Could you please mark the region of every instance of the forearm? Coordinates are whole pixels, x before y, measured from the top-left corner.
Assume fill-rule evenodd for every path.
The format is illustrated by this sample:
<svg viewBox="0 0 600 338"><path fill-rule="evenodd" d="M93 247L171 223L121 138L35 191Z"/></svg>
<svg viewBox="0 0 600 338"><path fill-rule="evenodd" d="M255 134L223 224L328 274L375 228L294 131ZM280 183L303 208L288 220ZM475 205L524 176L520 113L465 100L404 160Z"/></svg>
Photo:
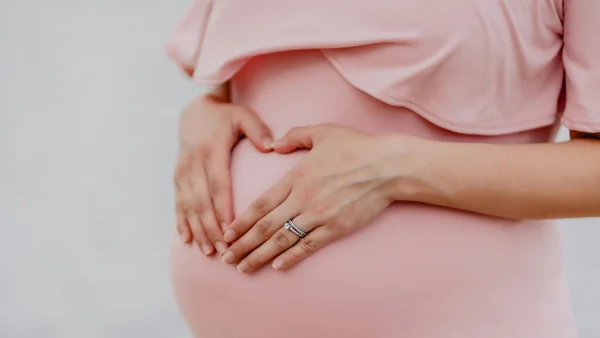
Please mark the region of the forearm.
<svg viewBox="0 0 600 338"><path fill-rule="evenodd" d="M600 216L600 141L582 139L563 143L519 145L474 144L425 141L417 154L401 155L388 162L387 167L394 177L392 183L394 198L443 206L507 218L525 219L567 218ZM390 142L403 142L399 139Z"/></svg>

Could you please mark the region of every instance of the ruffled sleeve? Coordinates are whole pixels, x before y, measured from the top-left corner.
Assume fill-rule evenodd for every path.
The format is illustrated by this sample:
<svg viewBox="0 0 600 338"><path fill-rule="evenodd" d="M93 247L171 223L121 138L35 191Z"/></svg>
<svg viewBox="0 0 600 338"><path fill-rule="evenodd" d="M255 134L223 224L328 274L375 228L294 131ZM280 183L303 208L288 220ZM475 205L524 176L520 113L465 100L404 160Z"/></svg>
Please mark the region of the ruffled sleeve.
<svg viewBox="0 0 600 338"><path fill-rule="evenodd" d="M195 0L183 19L170 36L165 46L168 56L180 67L186 72L191 75L196 67L196 65L206 28L212 7L212 0Z"/></svg>
<svg viewBox="0 0 600 338"><path fill-rule="evenodd" d="M582 132L596 133L600 132L600 0L564 0L565 17L564 22L564 40L563 59L566 75L566 105L562 123L569 129Z"/></svg>

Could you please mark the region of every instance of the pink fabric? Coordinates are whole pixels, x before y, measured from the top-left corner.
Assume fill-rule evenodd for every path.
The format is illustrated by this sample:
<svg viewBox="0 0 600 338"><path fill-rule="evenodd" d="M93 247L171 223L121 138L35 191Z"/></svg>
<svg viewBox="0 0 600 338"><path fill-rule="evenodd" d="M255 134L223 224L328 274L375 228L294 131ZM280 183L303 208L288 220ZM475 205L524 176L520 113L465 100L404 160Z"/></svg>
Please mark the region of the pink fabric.
<svg viewBox="0 0 600 338"><path fill-rule="evenodd" d="M565 15L564 24L564 51L563 56L566 75L567 102L563 124L573 130L588 132L600 132L600 0L564 0Z"/></svg>
<svg viewBox="0 0 600 338"><path fill-rule="evenodd" d="M217 84L229 79L254 56L277 51L304 49L321 49L330 61L354 86L391 105L407 107L439 126L452 131L469 134L496 135L532 129L552 124L559 118L558 103L566 70L567 107L563 123L570 128L588 132L600 132L600 19L600 0L481 0L455 1L433 0L408 1L320 0L217 0L196 0L184 21L174 33L168 45L169 54L184 68L195 68L194 79L201 84Z"/></svg>
<svg viewBox="0 0 600 338"><path fill-rule="evenodd" d="M360 231L329 245L290 271L278 272L267 266L256 274L243 275L217 258L209 259L202 254L196 245L182 245L176 238L172 244L172 274L174 291L182 313L196 337L217 338L400 338L572 338L576 336L561 264L561 249L556 225L547 221L511 221L431 206L396 202ZM319 50L280 52L256 57L232 78L233 101L250 107L271 127L276 137L282 136L290 127L330 122L374 133L406 133L437 140L460 142L519 143L546 142L552 137L553 128L492 137L457 134L435 126L407 109L386 104L355 88L336 70ZM244 139L234 150L231 169L235 212L237 216L305 155L304 151L286 155L259 153Z"/></svg>

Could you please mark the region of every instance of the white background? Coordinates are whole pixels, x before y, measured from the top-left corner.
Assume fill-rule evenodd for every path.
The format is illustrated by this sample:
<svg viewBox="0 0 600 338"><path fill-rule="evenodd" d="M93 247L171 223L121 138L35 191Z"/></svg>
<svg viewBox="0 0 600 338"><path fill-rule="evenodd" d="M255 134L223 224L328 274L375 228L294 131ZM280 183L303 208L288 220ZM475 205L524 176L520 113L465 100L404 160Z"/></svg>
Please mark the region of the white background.
<svg viewBox="0 0 600 338"><path fill-rule="evenodd" d="M173 221L172 208L171 172L176 152L176 125L179 109L201 90L185 80L172 64L168 62L161 48L167 36L188 5L188 0L94 0L0 0L0 337L73 338L190 337L172 300L168 274L168 242ZM600 274L596 260L600 255L600 219L563 221L566 264L582 338L600 337Z"/></svg>

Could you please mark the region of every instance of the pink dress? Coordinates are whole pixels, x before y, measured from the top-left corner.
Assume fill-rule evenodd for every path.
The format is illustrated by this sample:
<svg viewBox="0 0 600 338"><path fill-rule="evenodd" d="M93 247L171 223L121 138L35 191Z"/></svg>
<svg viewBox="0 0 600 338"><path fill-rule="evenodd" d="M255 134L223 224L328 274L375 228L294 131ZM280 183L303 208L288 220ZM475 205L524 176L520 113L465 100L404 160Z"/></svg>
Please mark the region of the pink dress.
<svg viewBox="0 0 600 338"><path fill-rule="evenodd" d="M406 133L426 138L458 142L521 143L550 142L560 121L573 130L600 133L600 0L389 0L197 0L167 45L171 57L183 68L194 69L194 80L201 84L216 84L231 80L234 101L252 107L279 137L293 126L330 122L374 133ZM576 333L562 268L560 240L553 221L508 220L422 204L399 202L392 205L360 231L329 245L290 271L277 272L269 266L251 275L243 275L217 258L206 258L195 245L184 245L172 240L172 275L176 299L195 336L211 338L298 338L303 337L344 338L574 338ZM306 152L283 155L258 153L245 139L233 150L232 169L235 213L241 212L300 159Z"/></svg>

